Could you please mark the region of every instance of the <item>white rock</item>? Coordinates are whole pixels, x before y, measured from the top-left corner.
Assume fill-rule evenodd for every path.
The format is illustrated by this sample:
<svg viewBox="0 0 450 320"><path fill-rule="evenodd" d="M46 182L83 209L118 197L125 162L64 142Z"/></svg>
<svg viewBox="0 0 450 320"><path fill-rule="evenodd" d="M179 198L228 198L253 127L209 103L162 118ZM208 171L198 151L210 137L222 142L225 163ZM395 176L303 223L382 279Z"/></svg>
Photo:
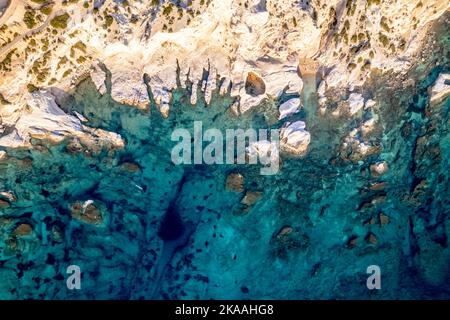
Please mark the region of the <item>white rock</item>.
<svg viewBox="0 0 450 320"><path fill-rule="evenodd" d="M299 112L299 108L301 104L301 102L299 98L294 98L287 101L280 105L279 109L280 117L279 115L279 120L280 120L286 117Z"/></svg>
<svg viewBox="0 0 450 320"><path fill-rule="evenodd" d="M0 146L8 147L16 147L29 144L30 138L34 136L39 137L46 137L56 141L62 140L65 135L81 132L81 124L78 118L65 114L57 105L52 95L48 92L44 91L40 91L33 94L28 104L30 109L28 112L22 114L15 124L15 130L8 135L0 138Z"/></svg>
<svg viewBox="0 0 450 320"><path fill-rule="evenodd" d="M326 89L327 85L325 80L322 80L319 85L317 91L317 93L319 97L324 97L324 96Z"/></svg>
<svg viewBox="0 0 450 320"><path fill-rule="evenodd" d="M370 120L365 121L361 127L362 132L365 134L367 134L371 132L374 128L376 122L375 118L368 119Z"/></svg>
<svg viewBox="0 0 450 320"><path fill-rule="evenodd" d="M56 142L60 142L67 136L76 136L88 141L97 139L102 141L117 148L123 148L124 144L122 137L118 134L99 129L93 129L82 125L79 119L75 116L69 115L59 108L55 101L54 97L47 91L39 91L32 94L28 104L29 110L20 115L14 126L14 130L9 134L0 138L0 146L14 148L26 146L31 146L30 141L32 137L40 139L47 139Z"/></svg>
<svg viewBox="0 0 450 320"><path fill-rule="evenodd" d="M445 74L441 73L433 86L431 90L431 103L436 103L443 100L444 99L449 95L450 95L450 74Z"/></svg>
<svg viewBox="0 0 450 320"><path fill-rule="evenodd" d="M280 136L280 146L281 150L290 154L297 155L304 155L307 151L308 147L310 143L310 133L305 130L306 126L305 122L301 121L297 121L293 123L286 123L286 126L281 129Z"/></svg>
<svg viewBox="0 0 450 320"><path fill-rule="evenodd" d="M102 69L99 64L99 62L95 62L92 66L90 74L90 76L94 84L101 95L105 94L107 90L105 82L106 78L106 74Z"/></svg>
<svg viewBox="0 0 450 320"><path fill-rule="evenodd" d="M87 122L88 120L81 114L76 111L74 111L75 116L82 122Z"/></svg>
<svg viewBox="0 0 450 320"><path fill-rule="evenodd" d="M372 100L373 99L368 99L365 103L364 109L368 109L372 108L376 105L376 101Z"/></svg>
<svg viewBox="0 0 450 320"><path fill-rule="evenodd" d="M350 115L354 115L360 111L364 106L364 99L362 95L363 94L355 93L350 94L348 101Z"/></svg>

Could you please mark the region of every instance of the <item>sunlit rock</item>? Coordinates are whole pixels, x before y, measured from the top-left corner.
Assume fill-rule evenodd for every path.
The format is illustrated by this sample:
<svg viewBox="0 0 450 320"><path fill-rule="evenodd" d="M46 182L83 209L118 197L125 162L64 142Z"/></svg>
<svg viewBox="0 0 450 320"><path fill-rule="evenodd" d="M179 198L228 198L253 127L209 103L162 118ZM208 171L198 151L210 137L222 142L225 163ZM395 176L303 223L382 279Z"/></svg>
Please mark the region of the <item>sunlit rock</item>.
<svg viewBox="0 0 450 320"><path fill-rule="evenodd" d="M301 106L301 102L299 98L294 98L287 101L280 105L279 110L280 115L279 116L279 120L299 112L299 107Z"/></svg>
<svg viewBox="0 0 450 320"><path fill-rule="evenodd" d="M310 133L306 129L306 124L302 121L298 121L293 123L287 123L286 126L281 129L280 136L280 145L281 151L294 155L299 156L303 155L307 152L309 144L311 140Z"/></svg>
<svg viewBox="0 0 450 320"><path fill-rule="evenodd" d="M430 100L431 104L437 104L442 101L447 97L450 95L450 74L441 73L436 81L434 85L431 89L431 96Z"/></svg>

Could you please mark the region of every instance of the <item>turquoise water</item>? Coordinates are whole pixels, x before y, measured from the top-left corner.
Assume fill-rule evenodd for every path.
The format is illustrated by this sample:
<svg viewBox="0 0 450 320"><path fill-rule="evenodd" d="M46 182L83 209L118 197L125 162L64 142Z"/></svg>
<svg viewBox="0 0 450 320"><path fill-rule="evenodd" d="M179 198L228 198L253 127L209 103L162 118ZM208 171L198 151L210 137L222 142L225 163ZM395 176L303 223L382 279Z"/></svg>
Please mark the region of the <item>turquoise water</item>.
<svg viewBox="0 0 450 320"><path fill-rule="evenodd" d="M308 107L288 120L312 119L310 152L302 159L283 157L281 173L271 176L259 175L259 165L174 165L169 157L173 144L169 137L176 128L193 128L193 121L202 121L204 128L278 128L277 107L290 97L284 96L278 101L267 101L250 113L237 117L228 109L234 99L215 94L208 108L202 99L195 107L189 104L189 92L180 89L175 92L169 119L163 119L152 105L148 113L114 102L108 94L100 96L89 79L81 83L61 107L67 112L79 112L87 118L89 126L120 133L126 142L124 150L93 149L82 144L75 147L71 139L56 146L36 139L31 150L7 150L10 159L0 162L0 190L12 190L16 199L0 198L0 299L232 299L383 299L450 298L449 199L450 138L448 133L450 98L435 106L429 104L428 90L441 72L449 72L448 46L443 46L445 51L435 57L441 64L437 67L425 67L426 73L418 78L415 84L400 91L389 86L384 76L375 77L364 93L379 102L380 125L368 139L379 147L376 152L359 162L352 151L339 149L344 137L364 120L365 115L353 120L311 114L315 109ZM368 290L366 268L371 265L380 265L382 290ZM81 290L69 290L66 286L68 265L78 265L81 270ZM242 190L232 191L226 188L227 177L232 173L240 173L244 179ZM380 178L370 172L370 165L386 159L390 170ZM261 194L256 203L242 204L245 194ZM79 213L87 199L94 202L83 215Z"/></svg>

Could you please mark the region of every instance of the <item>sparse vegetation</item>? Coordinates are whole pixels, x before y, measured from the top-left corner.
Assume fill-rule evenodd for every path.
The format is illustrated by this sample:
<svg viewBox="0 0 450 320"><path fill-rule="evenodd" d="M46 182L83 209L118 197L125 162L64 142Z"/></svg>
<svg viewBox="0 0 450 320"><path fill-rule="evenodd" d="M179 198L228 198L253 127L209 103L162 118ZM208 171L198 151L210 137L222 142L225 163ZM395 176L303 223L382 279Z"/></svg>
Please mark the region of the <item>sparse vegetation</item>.
<svg viewBox="0 0 450 320"><path fill-rule="evenodd" d="M48 50L49 44L49 39L47 38L43 38L41 41L43 45L41 49L44 53L45 52Z"/></svg>
<svg viewBox="0 0 450 320"><path fill-rule="evenodd" d="M63 78L65 78L69 76L72 72L72 69L69 69L65 71L63 75Z"/></svg>
<svg viewBox="0 0 450 320"><path fill-rule="evenodd" d="M391 30L387 22L387 19L384 17L382 17L380 24L380 25L382 28L383 29L387 32L390 32Z"/></svg>
<svg viewBox="0 0 450 320"><path fill-rule="evenodd" d="M163 15L167 16L170 15L173 9L173 5L174 4L170 3L168 5L164 7L163 11Z"/></svg>
<svg viewBox="0 0 450 320"><path fill-rule="evenodd" d="M27 88L28 92L32 93L40 89L34 85L35 84L29 83L28 85L27 83Z"/></svg>
<svg viewBox="0 0 450 320"><path fill-rule="evenodd" d="M6 100L4 96L0 93L0 104L3 105L8 105L11 103L7 100Z"/></svg>
<svg viewBox="0 0 450 320"><path fill-rule="evenodd" d="M50 71L51 70L47 68L45 69L40 70L40 71L37 75L37 79L39 83L41 83L45 82L45 81L49 75Z"/></svg>
<svg viewBox="0 0 450 320"><path fill-rule="evenodd" d="M62 66L68 62L68 58L65 56L61 57L60 58L57 66L58 68L58 69L62 67Z"/></svg>
<svg viewBox="0 0 450 320"><path fill-rule="evenodd" d="M44 5L44 6L40 8L40 12L48 16L49 15L51 14L53 7L51 4L47 4L49 5Z"/></svg>
<svg viewBox="0 0 450 320"><path fill-rule="evenodd" d="M344 25L344 29L349 30L350 26L350 24L349 20L345 20Z"/></svg>
<svg viewBox="0 0 450 320"><path fill-rule="evenodd" d="M29 46L34 47L38 44L37 43L35 39L33 38L31 38L29 44Z"/></svg>
<svg viewBox="0 0 450 320"><path fill-rule="evenodd" d="M390 42L387 36L381 33L379 35L379 40L383 45L384 47L388 47Z"/></svg>
<svg viewBox="0 0 450 320"><path fill-rule="evenodd" d="M392 42L389 47L389 49L393 54L395 51L395 46Z"/></svg>
<svg viewBox="0 0 450 320"><path fill-rule="evenodd" d="M375 5L379 5L381 2L381 0L367 0L367 6Z"/></svg>
<svg viewBox="0 0 450 320"><path fill-rule="evenodd" d="M67 28L67 24L70 17L69 14L65 13L65 14L54 17L50 22L50 25L55 28L58 29L65 29Z"/></svg>
<svg viewBox="0 0 450 320"><path fill-rule="evenodd" d="M104 17L105 21L104 28L106 29L110 27L113 23L114 22L114 18L108 14L106 12Z"/></svg>
<svg viewBox="0 0 450 320"><path fill-rule="evenodd" d="M81 41L79 41L72 46L73 49L77 49L83 52L84 53L86 53L86 49L87 49L86 45Z"/></svg>
<svg viewBox="0 0 450 320"><path fill-rule="evenodd" d="M361 68L362 71L366 71L370 70L371 66L371 62L368 60L366 60L364 64Z"/></svg>
<svg viewBox="0 0 450 320"><path fill-rule="evenodd" d="M34 61L33 65L31 69L31 73L35 75L38 82L41 83L45 82L47 78L50 74L50 68L46 67L48 60L48 55L44 55L43 58Z"/></svg>
<svg viewBox="0 0 450 320"><path fill-rule="evenodd" d="M36 19L35 12L31 10L26 10L25 14L24 15L23 21L27 27L27 28L32 29L36 24Z"/></svg>
<svg viewBox="0 0 450 320"><path fill-rule="evenodd" d="M347 0L346 5L347 12L349 16L353 16L355 12L356 8L356 1L352 0Z"/></svg>
<svg viewBox="0 0 450 320"><path fill-rule="evenodd" d="M16 50L17 49L14 49L10 51L6 56L0 63L0 70L7 71L11 71L11 67L12 57Z"/></svg>
<svg viewBox="0 0 450 320"><path fill-rule="evenodd" d="M406 47L406 43L405 39L402 38L399 43L398 48L399 49L403 51L403 49L404 51Z"/></svg>

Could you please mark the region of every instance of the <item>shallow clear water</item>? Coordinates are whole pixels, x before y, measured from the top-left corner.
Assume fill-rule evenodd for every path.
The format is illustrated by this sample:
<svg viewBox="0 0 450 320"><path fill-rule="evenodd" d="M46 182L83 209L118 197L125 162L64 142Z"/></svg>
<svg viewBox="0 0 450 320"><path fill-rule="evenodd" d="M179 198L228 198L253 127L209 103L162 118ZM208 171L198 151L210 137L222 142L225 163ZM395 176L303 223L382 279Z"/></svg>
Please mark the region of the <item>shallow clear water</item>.
<svg viewBox="0 0 450 320"><path fill-rule="evenodd" d="M284 97L279 101L268 101L251 113L236 117L228 109L233 99L215 94L211 106L206 107L202 101L194 107L189 104L189 94L182 90L176 91L169 119L163 119L153 106L148 113L115 103L108 94L100 97L90 80L85 80L61 107L68 112L77 111L89 119L88 126L120 133L127 143L123 150L91 150L82 145L74 149L71 139L55 146L36 140L32 150L8 150L9 160L0 162L0 190L13 190L17 199L0 209L0 298L141 299L317 298L321 299L450 298L449 274L450 256L448 245L450 203L449 199L450 137L448 132L450 99L434 107L428 103L428 89L440 74L450 67L444 53L439 59L440 67L430 69L412 86L400 91L390 88L383 77L375 77L367 94L379 101L381 127L371 138L380 147L379 151L359 162L352 158L352 151L343 151L339 148L345 135L365 119L336 119L330 115L318 116L307 100L304 110L288 120L305 119L312 137L308 155L301 159L284 157L280 174L262 177L258 165L174 165L169 156L174 143L169 138L175 128L192 128L194 121L202 120L204 128L277 128L283 124L277 120L277 106L290 97ZM366 268L371 265L381 266L383 290L368 290ZM78 265L82 273L82 290L69 290L66 286L68 265ZM231 173L240 173L244 178L243 192L234 192L226 189L226 178ZM370 173L370 165L387 159L389 164L388 174L377 177ZM91 199L96 208L90 217L76 215L76 203L82 204ZM260 192L262 197L249 207L241 203L247 192ZM31 225L31 232L16 229L21 224Z"/></svg>

